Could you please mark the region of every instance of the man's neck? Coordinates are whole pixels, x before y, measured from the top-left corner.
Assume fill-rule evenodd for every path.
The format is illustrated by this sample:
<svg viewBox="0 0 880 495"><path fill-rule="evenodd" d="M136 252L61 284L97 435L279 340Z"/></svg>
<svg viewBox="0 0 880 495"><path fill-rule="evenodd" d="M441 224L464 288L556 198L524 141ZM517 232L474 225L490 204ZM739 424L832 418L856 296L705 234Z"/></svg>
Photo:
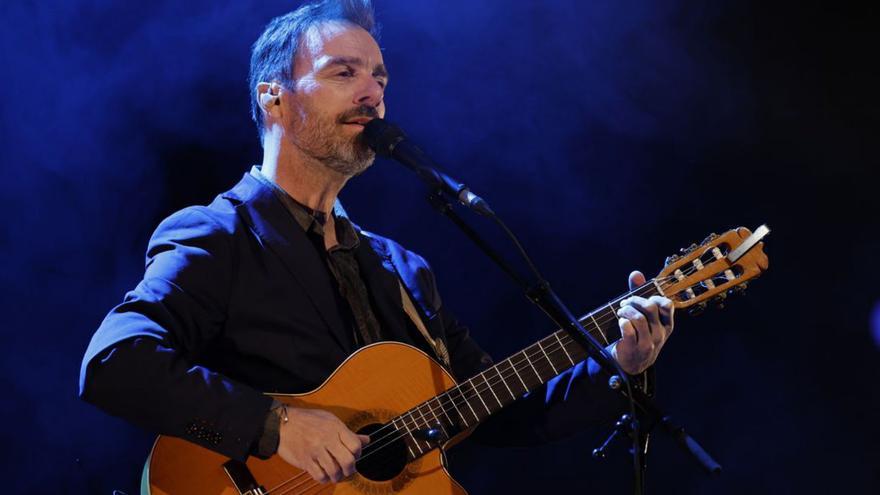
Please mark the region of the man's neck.
<svg viewBox="0 0 880 495"><path fill-rule="evenodd" d="M310 208L324 213L331 217L332 209L339 193L346 183L348 178L332 170L313 158L306 155L293 146L278 146L267 142L265 146L261 172L291 196L296 201Z"/></svg>

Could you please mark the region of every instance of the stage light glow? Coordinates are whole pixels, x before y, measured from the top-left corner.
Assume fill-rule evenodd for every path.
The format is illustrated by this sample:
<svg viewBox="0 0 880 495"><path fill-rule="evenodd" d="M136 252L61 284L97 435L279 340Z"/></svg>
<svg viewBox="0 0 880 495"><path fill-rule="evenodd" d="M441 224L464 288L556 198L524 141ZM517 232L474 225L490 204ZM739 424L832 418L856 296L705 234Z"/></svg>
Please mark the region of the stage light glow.
<svg viewBox="0 0 880 495"><path fill-rule="evenodd" d="M880 349L880 299L875 304L870 316L870 329L872 337L876 346Z"/></svg>

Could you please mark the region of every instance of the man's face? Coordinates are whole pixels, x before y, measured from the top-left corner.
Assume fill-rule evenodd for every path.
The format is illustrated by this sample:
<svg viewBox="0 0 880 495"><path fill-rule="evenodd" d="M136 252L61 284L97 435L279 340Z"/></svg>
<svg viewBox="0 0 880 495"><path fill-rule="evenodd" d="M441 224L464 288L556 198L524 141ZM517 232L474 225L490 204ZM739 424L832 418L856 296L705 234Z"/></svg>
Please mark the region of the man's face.
<svg viewBox="0 0 880 495"><path fill-rule="evenodd" d="M385 109L383 98L388 78L379 47L370 34L362 28L343 22L327 22L309 29L303 36L294 64L292 92L282 99L286 106L284 126L294 145L306 154L346 177L357 175L371 165L375 157L362 138L363 124L376 117L384 117Z"/></svg>

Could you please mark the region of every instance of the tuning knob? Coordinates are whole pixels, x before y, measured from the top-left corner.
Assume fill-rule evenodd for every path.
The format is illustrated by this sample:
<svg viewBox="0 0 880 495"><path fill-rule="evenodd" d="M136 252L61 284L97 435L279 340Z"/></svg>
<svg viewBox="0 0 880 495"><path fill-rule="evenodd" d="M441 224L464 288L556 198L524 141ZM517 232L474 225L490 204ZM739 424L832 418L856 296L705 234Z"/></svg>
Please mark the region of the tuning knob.
<svg viewBox="0 0 880 495"><path fill-rule="evenodd" d="M677 261L681 258L679 255L670 255L672 256L668 256L665 260L665 266L669 266Z"/></svg>
<svg viewBox="0 0 880 495"><path fill-rule="evenodd" d="M686 255L698 248L697 244L692 244L692 245L686 248L682 248L681 247L680 252L682 255Z"/></svg>
<svg viewBox="0 0 880 495"><path fill-rule="evenodd" d="M695 316L700 314L705 311L707 307L707 303L706 302L703 302L692 305L688 311L691 316Z"/></svg>
<svg viewBox="0 0 880 495"><path fill-rule="evenodd" d="M719 237L716 233L711 233L701 242L701 246L705 246Z"/></svg>
<svg viewBox="0 0 880 495"><path fill-rule="evenodd" d="M728 291L730 294L741 295L745 294L746 290L748 287L748 281L747 281L733 287Z"/></svg>

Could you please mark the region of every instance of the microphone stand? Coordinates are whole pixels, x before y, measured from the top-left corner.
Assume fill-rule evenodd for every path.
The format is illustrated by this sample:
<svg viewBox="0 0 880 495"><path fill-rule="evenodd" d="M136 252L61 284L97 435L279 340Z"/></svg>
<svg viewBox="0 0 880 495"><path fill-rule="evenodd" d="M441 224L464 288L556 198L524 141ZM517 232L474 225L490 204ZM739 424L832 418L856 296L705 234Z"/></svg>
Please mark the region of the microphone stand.
<svg viewBox="0 0 880 495"><path fill-rule="evenodd" d="M514 235L494 213L482 215L492 218L510 237L534 273L536 280L530 283L513 269L488 243L455 212L447 197L457 198L438 185L429 174L418 174L432 189L428 196L429 203L439 212L448 218L519 286L529 300L538 306L556 324L576 340L609 376L609 387L621 393L628 399L630 406L630 415L623 415L615 430L601 447L593 452L595 457L604 457L604 450L613 439L621 433L631 436L633 441L632 451L634 470L634 494L643 495L645 491L644 479L649 433L655 425L660 424L685 451L709 474L720 474L721 467L702 447L668 416L664 414L642 390L631 385L629 377L598 341L589 334L563 303L539 273ZM643 434L641 433L636 409L648 418L648 427Z"/></svg>

